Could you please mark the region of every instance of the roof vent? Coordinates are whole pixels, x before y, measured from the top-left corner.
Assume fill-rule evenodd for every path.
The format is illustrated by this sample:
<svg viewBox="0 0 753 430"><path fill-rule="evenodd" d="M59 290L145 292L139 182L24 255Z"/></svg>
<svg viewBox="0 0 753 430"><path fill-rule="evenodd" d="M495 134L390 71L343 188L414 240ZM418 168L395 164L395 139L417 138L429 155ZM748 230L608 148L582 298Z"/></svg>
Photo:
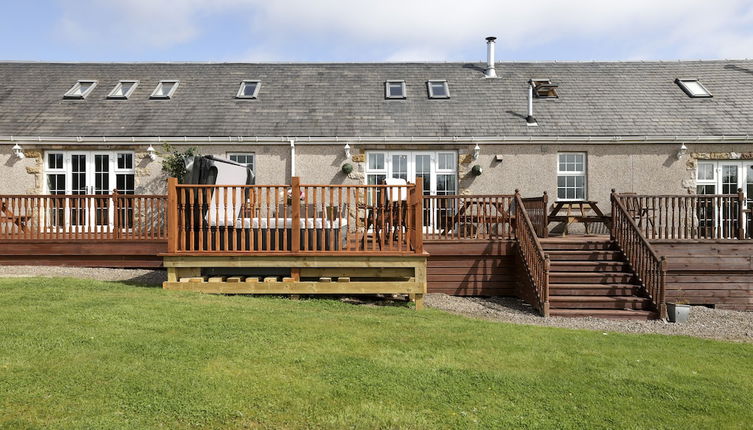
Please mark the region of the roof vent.
<svg viewBox="0 0 753 430"><path fill-rule="evenodd" d="M533 106L534 88L535 84L533 80L528 81L529 86L528 91L528 113L526 119L526 126L538 126L537 122L533 115Z"/></svg>
<svg viewBox="0 0 753 430"><path fill-rule="evenodd" d="M495 69L495 45L496 37L491 36L486 38L487 44L487 67L484 72L486 78L495 78L497 77Z"/></svg>

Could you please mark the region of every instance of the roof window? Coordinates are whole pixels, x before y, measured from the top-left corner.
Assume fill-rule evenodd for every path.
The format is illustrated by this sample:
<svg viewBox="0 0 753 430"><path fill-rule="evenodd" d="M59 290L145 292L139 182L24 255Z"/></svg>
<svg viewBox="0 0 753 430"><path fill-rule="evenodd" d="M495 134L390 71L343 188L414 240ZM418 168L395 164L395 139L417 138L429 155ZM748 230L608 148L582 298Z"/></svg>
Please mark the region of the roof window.
<svg viewBox="0 0 753 430"><path fill-rule="evenodd" d="M450 97L448 84L446 80L431 80L427 82L429 97L432 98L448 98Z"/></svg>
<svg viewBox="0 0 753 430"><path fill-rule="evenodd" d="M113 99L128 99L135 89L139 81L135 80L121 80L108 95L108 98Z"/></svg>
<svg viewBox="0 0 753 430"><path fill-rule="evenodd" d="M244 98L253 99L257 98L261 83L257 80L245 80L241 82L240 87L236 96L236 98Z"/></svg>
<svg viewBox="0 0 753 430"><path fill-rule="evenodd" d="M156 99L170 99L176 90L178 86L179 82L178 80L161 80L149 98Z"/></svg>
<svg viewBox="0 0 753 430"><path fill-rule="evenodd" d="M79 80L73 87L66 92L64 96L65 98L80 99L85 99L89 94L93 90L97 84L97 80Z"/></svg>
<svg viewBox="0 0 753 430"><path fill-rule="evenodd" d="M558 98L558 94L557 91L558 85L552 83L550 79L535 78L530 80L534 88L534 96L537 98Z"/></svg>
<svg viewBox="0 0 753 430"><path fill-rule="evenodd" d="M705 98L712 97L712 94L702 85L698 79L694 78L679 78L674 81L683 89L683 90L689 97L696 98Z"/></svg>
<svg viewBox="0 0 753 430"><path fill-rule="evenodd" d="M406 86L405 81L398 80L385 81L385 97L389 99L406 99Z"/></svg>

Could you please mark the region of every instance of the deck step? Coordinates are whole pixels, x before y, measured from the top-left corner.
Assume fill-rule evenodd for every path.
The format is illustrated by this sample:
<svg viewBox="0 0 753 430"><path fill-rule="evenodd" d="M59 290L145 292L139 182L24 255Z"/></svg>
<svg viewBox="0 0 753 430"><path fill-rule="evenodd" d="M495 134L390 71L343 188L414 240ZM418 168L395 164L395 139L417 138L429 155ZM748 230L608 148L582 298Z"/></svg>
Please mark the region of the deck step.
<svg viewBox="0 0 753 430"><path fill-rule="evenodd" d="M622 259L622 256L621 252L613 250L552 250L547 252L551 261L618 261Z"/></svg>
<svg viewBox="0 0 753 430"><path fill-rule="evenodd" d="M633 273L617 272L598 273L580 272L564 272L550 271L550 285L555 284L630 284L633 278Z"/></svg>
<svg viewBox="0 0 753 430"><path fill-rule="evenodd" d="M602 273L625 272L630 268L625 262L617 261L551 261L551 271L560 272L598 272Z"/></svg>
<svg viewBox="0 0 753 430"><path fill-rule="evenodd" d="M588 296L577 295L573 296L550 296L550 309L580 309L601 310L614 309L645 310L650 309L651 303L650 299L633 296Z"/></svg>
<svg viewBox="0 0 753 430"><path fill-rule="evenodd" d="M649 320L658 319L658 313L653 311L641 310L605 310L583 309L550 309L550 316L567 317L588 317L612 319L633 320Z"/></svg>
<svg viewBox="0 0 753 430"><path fill-rule="evenodd" d="M572 250L613 250L613 244L609 239L593 238L566 238L553 238L541 239L541 245L545 251Z"/></svg>
<svg viewBox="0 0 753 430"><path fill-rule="evenodd" d="M613 284L550 284L550 296L574 296L578 295L589 296L632 296L639 292L639 286L632 284L624 284L617 283Z"/></svg>

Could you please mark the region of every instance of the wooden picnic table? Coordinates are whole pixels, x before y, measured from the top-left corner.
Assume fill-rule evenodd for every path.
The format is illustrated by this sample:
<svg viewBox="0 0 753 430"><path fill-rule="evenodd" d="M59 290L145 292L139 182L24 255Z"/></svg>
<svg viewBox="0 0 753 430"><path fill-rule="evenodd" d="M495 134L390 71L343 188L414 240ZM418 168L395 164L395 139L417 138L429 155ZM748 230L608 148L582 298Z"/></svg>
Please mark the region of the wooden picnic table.
<svg viewBox="0 0 753 430"><path fill-rule="evenodd" d="M478 225L486 225L487 232L491 232L492 224L504 223L509 220L509 216L504 207L504 201L496 201L469 199L464 199L463 204L447 221L442 223L443 234L451 229L460 228L460 223L473 224L477 230L473 234L475 237L478 232ZM476 206L476 213L466 214L468 210ZM496 208L496 216L486 212L491 212L491 207Z"/></svg>
<svg viewBox="0 0 753 430"><path fill-rule="evenodd" d="M589 234L589 225L593 223L603 223L608 226L610 221L609 217L604 215L598 206L596 201L582 200L576 201L559 201L555 203L553 208L548 217L549 222L562 222L565 224L563 232L563 236L568 233L569 225L573 223L580 223L584 224L586 234ZM560 212L566 208L566 215L560 215Z"/></svg>

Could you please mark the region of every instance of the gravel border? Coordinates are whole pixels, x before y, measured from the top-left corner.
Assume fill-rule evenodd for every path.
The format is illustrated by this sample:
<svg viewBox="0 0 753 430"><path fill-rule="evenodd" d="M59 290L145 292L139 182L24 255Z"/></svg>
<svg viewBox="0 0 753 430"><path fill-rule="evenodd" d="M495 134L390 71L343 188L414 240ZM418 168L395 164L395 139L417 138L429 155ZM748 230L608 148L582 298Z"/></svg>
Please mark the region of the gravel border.
<svg viewBox="0 0 753 430"><path fill-rule="evenodd" d="M753 343L753 312L745 312L715 309L699 306L692 306L688 323L676 324L658 320L647 321L613 320L597 318L575 318L555 317L543 318L528 305L519 299L510 297L461 297L442 294L428 294L425 298L426 306L465 316L509 323L611 332L646 334L681 335L721 340L726 340Z"/></svg>
<svg viewBox="0 0 753 430"><path fill-rule="evenodd" d="M429 294L424 298L428 307L470 317L509 323L611 332L675 335L684 335L705 338L746 342L753 343L753 312L743 312L713 309L700 306L692 307L688 323L674 324L659 320L649 321L628 321L593 318L570 318L556 317L542 318L528 305L518 299L510 297L493 297L489 298L452 296L444 294ZM63 267L56 266L0 266L0 277L69 277L107 281L117 281L137 285L161 286L162 282L166 280L166 272L162 270ZM356 304L373 303L355 297L343 300Z"/></svg>

